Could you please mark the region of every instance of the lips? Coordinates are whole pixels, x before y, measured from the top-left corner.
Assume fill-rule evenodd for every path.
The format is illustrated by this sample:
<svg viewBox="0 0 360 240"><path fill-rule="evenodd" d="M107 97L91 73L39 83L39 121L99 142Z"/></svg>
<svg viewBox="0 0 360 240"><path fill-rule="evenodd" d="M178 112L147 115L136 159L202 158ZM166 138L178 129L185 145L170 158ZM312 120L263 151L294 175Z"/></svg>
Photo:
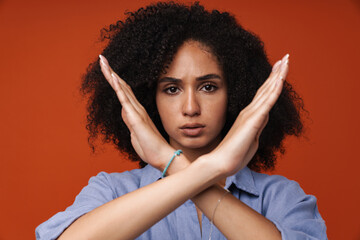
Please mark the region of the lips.
<svg viewBox="0 0 360 240"><path fill-rule="evenodd" d="M191 137L195 137L200 136L204 129L205 125L197 123L188 123L190 124L186 124L180 127L180 129L185 136Z"/></svg>

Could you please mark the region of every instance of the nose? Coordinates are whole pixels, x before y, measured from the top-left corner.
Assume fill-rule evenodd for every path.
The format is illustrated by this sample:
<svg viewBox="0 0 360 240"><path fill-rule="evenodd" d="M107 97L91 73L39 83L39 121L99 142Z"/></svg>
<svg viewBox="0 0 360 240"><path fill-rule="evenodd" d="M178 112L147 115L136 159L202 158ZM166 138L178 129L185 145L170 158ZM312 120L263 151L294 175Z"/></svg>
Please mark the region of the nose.
<svg viewBox="0 0 360 240"><path fill-rule="evenodd" d="M184 95L183 110L182 108L183 114L183 115L188 116L195 116L200 115L200 106L196 95L194 91L190 90L189 89Z"/></svg>

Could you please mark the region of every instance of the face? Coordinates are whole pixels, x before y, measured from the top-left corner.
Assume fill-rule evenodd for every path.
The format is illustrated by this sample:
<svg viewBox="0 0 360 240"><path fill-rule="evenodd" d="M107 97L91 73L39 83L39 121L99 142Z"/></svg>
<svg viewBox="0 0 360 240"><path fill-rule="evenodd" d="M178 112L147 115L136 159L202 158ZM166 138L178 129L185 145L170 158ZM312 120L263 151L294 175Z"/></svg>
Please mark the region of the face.
<svg viewBox="0 0 360 240"><path fill-rule="evenodd" d="M168 69L166 74L162 75L158 82L156 94L156 102L160 117L165 130L169 136L170 143L175 149L190 150L200 150L204 152L210 151L217 146L221 139L221 131L226 121L227 91L226 82L223 76L222 70L217 61L216 57L212 55L208 48L198 42L192 41L187 41L180 47Z"/></svg>

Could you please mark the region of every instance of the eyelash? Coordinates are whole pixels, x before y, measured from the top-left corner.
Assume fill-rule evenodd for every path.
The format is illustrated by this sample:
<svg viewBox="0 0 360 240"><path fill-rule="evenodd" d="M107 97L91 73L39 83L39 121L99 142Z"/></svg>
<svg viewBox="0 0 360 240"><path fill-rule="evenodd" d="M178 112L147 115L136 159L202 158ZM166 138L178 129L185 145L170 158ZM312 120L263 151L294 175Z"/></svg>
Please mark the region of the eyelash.
<svg viewBox="0 0 360 240"><path fill-rule="evenodd" d="M166 88L163 91L168 94L171 95L176 95L179 90L180 89L176 86L170 86ZM211 88L211 90L205 90L205 89L203 90L207 93L210 93L215 91L219 88L217 86L211 83L204 83L201 87L200 89L202 89L206 87L206 86L210 86ZM175 92L170 92L170 89L174 89L177 91Z"/></svg>
<svg viewBox="0 0 360 240"><path fill-rule="evenodd" d="M212 90L206 90L206 92L213 92L217 90L219 88L217 86L211 83L206 83L200 88L202 89L206 87L206 86L210 86Z"/></svg>
<svg viewBox="0 0 360 240"><path fill-rule="evenodd" d="M165 87L164 92L170 95L175 95L176 94L179 89L179 88L175 86L171 86L166 88ZM174 88L177 90L175 93L171 92L170 93L170 89L171 89Z"/></svg>

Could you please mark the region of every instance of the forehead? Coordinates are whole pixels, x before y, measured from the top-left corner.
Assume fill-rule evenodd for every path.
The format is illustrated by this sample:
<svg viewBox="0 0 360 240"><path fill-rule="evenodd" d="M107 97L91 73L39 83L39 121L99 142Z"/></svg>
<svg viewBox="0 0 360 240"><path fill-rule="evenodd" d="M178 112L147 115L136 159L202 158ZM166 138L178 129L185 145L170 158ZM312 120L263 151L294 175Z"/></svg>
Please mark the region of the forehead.
<svg viewBox="0 0 360 240"><path fill-rule="evenodd" d="M217 74L222 76L222 70L215 55L211 51L209 47L199 42L190 40L184 43L178 50L174 56L173 60L167 69L165 75L164 73L161 77L169 76L182 79L188 77L197 77L209 74Z"/></svg>

